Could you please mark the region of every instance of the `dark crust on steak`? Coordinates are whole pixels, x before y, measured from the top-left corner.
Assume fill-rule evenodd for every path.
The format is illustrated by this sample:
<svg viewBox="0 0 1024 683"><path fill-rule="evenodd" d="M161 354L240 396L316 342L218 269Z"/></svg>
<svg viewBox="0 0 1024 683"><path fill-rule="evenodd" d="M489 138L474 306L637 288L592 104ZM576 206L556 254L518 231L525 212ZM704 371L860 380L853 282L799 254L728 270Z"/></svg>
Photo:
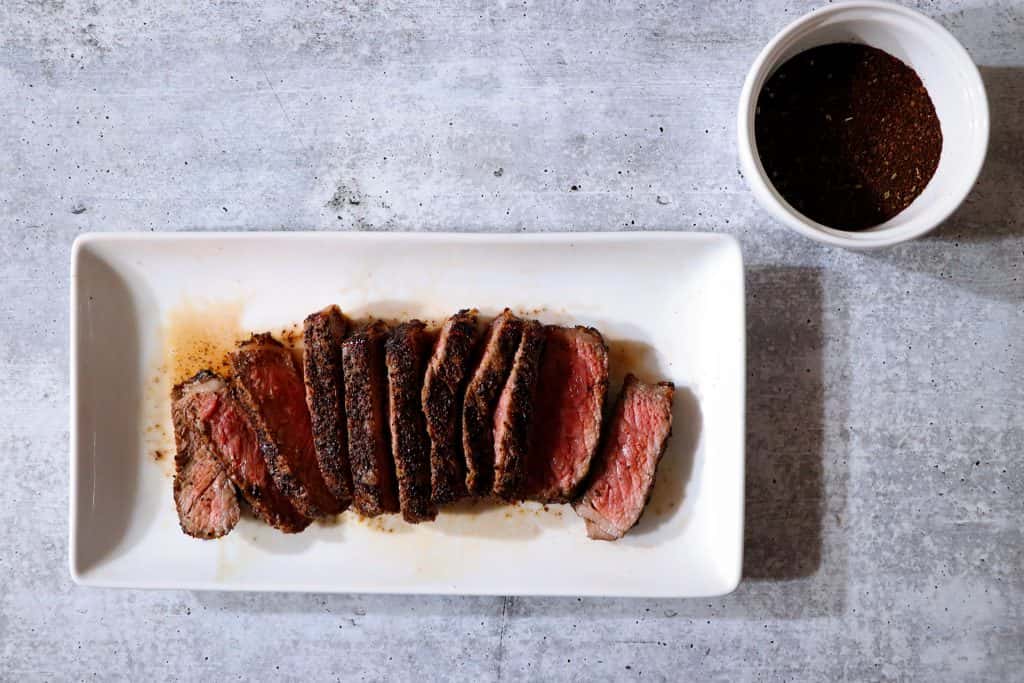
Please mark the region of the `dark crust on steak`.
<svg viewBox="0 0 1024 683"><path fill-rule="evenodd" d="M404 520L411 523L433 520L437 514L437 509L431 499L430 448L421 403L423 376L431 341L422 321L412 320L398 326L386 343L386 361L388 372L390 422L393 454L398 485L401 512Z"/></svg>
<svg viewBox="0 0 1024 683"><path fill-rule="evenodd" d="M347 322L337 306L330 306L309 316L304 320L303 363L307 405L309 409L317 460L325 485L344 510L352 502L352 485L347 453L347 429L344 413L344 400L342 348Z"/></svg>
<svg viewBox="0 0 1024 683"><path fill-rule="evenodd" d="M356 333L343 343L343 359L349 459L353 483L353 506L361 515L370 517L399 511L389 430L384 350L385 341L389 334L389 327L381 321L376 321Z"/></svg>
<svg viewBox="0 0 1024 683"><path fill-rule="evenodd" d="M503 421L496 412L494 427L495 455L494 493L497 497L507 500L514 500L519 497L532 434L534 404L540 363L545 341L544 328L536 321L530 320L523 324L522 338L514 360L513 367L499 402L508 400L508 412Z"/></svg>
<svg viewBox="0 0 1024 683"><path fill-rule="evenodd" d="M588 488L573 506L579 515L586 520L587 534L591 539L615 541L621 538L640 521L651 498L656 480L657 469L663 457L672 434L672 403L675 390L675 384L666 380L653 385L647 385L630 372L624 379L623 385L606 429L606 437L610 437L616 427L616 423L621 420L629 390L635 385L646 385L642 389L658 387L668 390L669 411L668 416L668 429L660 444L654 462L652 475L644 493L643 504L629 528L615 531L609 534L606 529L600 527L586 515L580 512L580 508L587 507L592 509L589 499L595 483L599 481L610 463L609 459L610 453L606 452L606 447L610 444L601 444L602 451L593 468Z"/></svg>
<svg viewBox="0 0 1024 683"><path fill-rule="evenodd" d="M467 490L470 495L485 496L491 494L494 478L493 414L502 390L511 370L522 332L522 320L513 315L509 309L505 309L490 325L481 347L480 358L466 389L462 413L463 445L467 471Z"/></svg>
<svg viewBox="0 0 1024 683"><path fill-rule="evenodd" d="M202 371L191 379L174 387L172 391L172 415L176 447L174 487L174 499L182 531L195 538L210 539L224 536L234 528L240 518L240 509L235 488L218 459L192 404L199 399L191 393L204 391L204 383L223 389L223 381L210 371ZM210 517L214 509L224 510L224 515L217 519Z"/></svg>
<svg viewBox="0 0 1024 683"><path fill-rule="evenodd" d="M477 310L464 309L449 318L442 327L426 372L422 394L422 406L430 442L431 494L433 502L439 505L454 501L466 495L466 469L462 446L461 416L463 389L468 375L477 333Z"/></svg>
<svg viewBox="0 0 1024 683"><path fill-rule="evenodd" d="M299 513L278 488L267 470L264 451L269 446L265 435L260 434L228 385L221 379L224 385L216 391L216 404L213 411L205 417L193 411L193 418L202 428L204 436L212 446L212 451L256 516L268 524L286 533L297 533L305 529L312 521ZM232 438L237 443L241 442L243 436L255 442L254 463L239 463L219 444L210 419L215 416L223 418L234 418L237 422L236 428L244 430L244 434L233 434ZM203 376L203 380L220 379L216 374L205 369L196 377Z"/></svg>
<svg viewBox="0 0 1024 683"><path fill-rule="evenodd" d="M276 434L268 418L265 403L275 399L274 395L256 396L252 379L262 371L275 366L285 373L286 382L302 382L291 352L268 333L254 335L230 355L233 374L232 389L261 435L261 448L271 475L276 485L289 499L300 513L309 518L325 517L341 512L342 506L329 492L320 473L312 441L312 434L304 398L305 388L301 387L302 397L301 414L293 414L287 424L279 421ZM285 429L303 429L294 423L296 419L306 422L305 427L309 432L309 447L285 437Z"/></svg>
<svg viewBox="0 0 1024 683"><path fill-rule="evenodd" d="M587 334L601 349L604 356L604 375L593 388L597 396L595 421L596 437L584 467L580 475L568 490L562 488L530 491L529 499L545 503L569 503L579 495L588 477L589 471L600 446L600 432L603 421L603 410L609 388L608 359L608 347L601 333L593 327L577 326L570 328L563 328L556 326L546 326L545 331L549 340L553 334ZM534 460L534 456L539 458L544 456L540 453L532 453L527 465L528 469L543 466ZM543 379L538 388L540 392L545 392ZM542 360L541 378L545 377L543 369L546 361ZM550 353L551 345L547 344L545 353ZM535 472L527 472L527 478Z"/></svg>

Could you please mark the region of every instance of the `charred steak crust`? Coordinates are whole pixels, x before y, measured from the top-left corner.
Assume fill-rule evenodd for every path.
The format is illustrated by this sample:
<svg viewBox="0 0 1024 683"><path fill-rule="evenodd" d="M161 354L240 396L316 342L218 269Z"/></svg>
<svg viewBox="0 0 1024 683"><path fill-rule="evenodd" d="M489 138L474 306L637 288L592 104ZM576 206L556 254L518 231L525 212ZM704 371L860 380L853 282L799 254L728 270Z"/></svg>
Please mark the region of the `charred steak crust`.
<svg viewBox="0 0 1024 683"><path fill-rule="evenodd" d="M506 500L514 500L519 497L531 441L538 374L545 341L544 327L536 321L531 320L523 323L522 338L514 359L513 367L498 403L493 422L495 451L494 495Z"/></svg>
<svg viewBox="0 0 1024 683"><path fill-rule="evenodd" d="M198 406L192 405L209 399L207 395L224 386L224 382L211 371L202 371L191 379L174 387L172 391L172 415L176 447L174 487L174 499L182 531L195 538L210 539L224 536L234 528L240 518L240 509L235 488L216 456L197 413Z"/></svg>
<svg viewBox="0 0 1024 683"><path fill-rule="evenodd" d="M202 371L203 381L216 380L217 384L202 403L192 402L190 406L191 419L199 426L213 453L255 514L266 523L287 533L301 532L311 521L299 513L284 494L278 489L268 471L263 453L265 438L259 434L227 383L213 372Z"/></svg>
<svg viewBox="0 0 1024 683"><path fill-rule="evenodd" d="M422 321L412 320L398 326L386 343L386 362L388 371L390 426L393 452L402 516L407 522L416 523L434 519L438 511L431 498L430 448L421 403L423 376L430 348L430 338Z"/></svg>
<svg viewBox="0 0 1024 683"><path fill-rule="evenodd" d="M476 310L463 309L449 318L443 325L427 368L422 393L422 406L430 442L431 497L434 503L440 505L456 500L466 495L466 469L462 446L461 420L463 391L469 371L476 338L478 314Z"/></svg>
<svg viewBox="0 0 1024 683"><path fill-rule="evenodd" d="M309 414L305 401L305 388L290 351L268 333L254 335L230 355L233 372L232 386L237 397L247 411L261 437L261 451L265 456L268 468L278 488L290 499L297 510L306 517L315 518L341 513L342 506L331 494L323 480L316 457Z"/></svg>
<svg viewBox="0 0 1024 683"><path fill-rule="evenodd" d="M576 512L585 520L588 537L599 540L618 540L639 522L653 491L657 468L665 452L672 430L672 405L675 389L672 382L648 384L628 373L618 399L587 490L574 505Z"/></svg>
<svg viewBox="0 0 1024 683"><path fill-rule="evenodd" d="M534 438L527 466L526 498L546 503L569 503L579 494L600 444L603 411L609 384L608 347L599 331L591 327L578 326L570 328L548 325L544 330L547 339L538 382Z"/></svg>
<svg viewBox="0 0 1024 683"><path fill-rule="evenodd" d="M342 348L347 322L337 306L330 306L308 316L304 322L303 349L303 372L316 456L324 483L343 509L348 507L352 500L352 484L347 452L347 427L345 423Z"/></svg>
<svg viewBox="0 0 1024 683"><path fill-rule="evenodd" d="M462 419L462 440L467 472L466 479L467 490L470 495L481 496L489 495L493 489L495 451L493 437L494 426L493 417L498 400L511 370L521 337L523 323L507 308L491 322L480 350L480 357L465 392Z"/></svg>
<svg viewBox="0 0 1024 683"><path fill-rule="evenodd" d="M344 395L350 464L353 484L353 506L361 515L370 517L399 511L388 419L388 392L385 367L384 346L389 333L389 327L381 321L376 321L351 336L342 345L345 390Z"/></svg>

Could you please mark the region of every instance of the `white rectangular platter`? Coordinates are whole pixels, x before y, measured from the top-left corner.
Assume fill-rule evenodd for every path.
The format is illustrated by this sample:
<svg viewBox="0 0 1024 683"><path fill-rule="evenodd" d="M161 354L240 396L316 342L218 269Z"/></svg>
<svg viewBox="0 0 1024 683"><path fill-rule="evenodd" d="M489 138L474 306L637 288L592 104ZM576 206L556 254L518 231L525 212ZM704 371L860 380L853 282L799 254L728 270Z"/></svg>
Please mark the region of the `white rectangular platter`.
<svg viewBox="0 0 1024 683"><path fill-rule="evenodd" d="M91 234L76 240L72 257L71 338L70 569L77 583L94 586L281 591L696 597L727 593L737 585L741 574L743 531L745 328L743 263L736 240L724 235L675 233L541 234L510 235L395 233L209 233L201 234ZM438 321L460 308L476 307L487 317L506 307L549 323L591 325L603 332L611 348L611 403L627 370L649 381L670 380L677 384L673 434L661 465L652 499L638 526L619 542L592 541L570 506L460 504L430 524L406 525L397 516L366 521L349 512L297 535L284 535L245 515L232 533L216 541L195 540L180 532L172 496L173 443L168 394L173 377L189 360L184 333L241 337L249 331L282 331L331 302L353 317L417 318Z"/></svg>

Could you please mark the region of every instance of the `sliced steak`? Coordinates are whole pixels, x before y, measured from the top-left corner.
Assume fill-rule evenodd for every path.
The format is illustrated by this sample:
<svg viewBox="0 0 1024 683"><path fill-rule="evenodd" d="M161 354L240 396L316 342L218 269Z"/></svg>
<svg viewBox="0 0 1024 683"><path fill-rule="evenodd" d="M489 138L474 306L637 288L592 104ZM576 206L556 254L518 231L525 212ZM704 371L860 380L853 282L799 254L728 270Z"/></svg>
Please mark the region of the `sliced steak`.
<svg viewBox="0 0 1024 683"><path fill-rule="evenodd" d="M430 447L422 407L422 393L424 373L430 350L430 338L422 321L412 320L398 326L386 344L386 358L389 392L389 416L392 445L401 511L404 520L411 523L434 520L438 510L431 499Z"/></svg>
<svg viewBox="0 0 1024 683"><path fill-rule="evenodd" d="M615 540L621 537L638 522L654 486L656 469L671 434L674 387L673 383L646 384L630 374L626 378L609 426L589 488L575 507L578 514L585 519L588 537L602 540Z"/></svg>
<svg viewBox="0 0 1024 683"><path fill-rule="evenodd" d="M430 440L431 497L435 504L444 504L458 499L466 495L466 470L463 452L461 422L463 391L470 368L477 331L477 310L460 310L448 319L442 327L426 370L422 394L422 407Z"/></svg>
<svg viewBox="0 0 1024 683"><path fill-rule="evenodd" d="M531 320L524 323L519 347L514 358L513 366L494 412L493 433L495 457L494 464L494 495L511 501L520 497L526 462L532 438L534 407L540 363L545 341L544 327L538 322Z"/></svg>
<svg viewBox="0 0 1024 683"><path fill-rule="evenodd" d="M608 350L600 333L593 328L548 326L545 330L546 339L538 383L535 414L534 438L526 468L525 498L544 502L563 503L573 499L587 474L600 440L602 413L608 386Z"/></svg>
<svg viewBox="0 0 1024 683"><path fill-rule="evenodd" d="M303 364L307 406L309 410L316 456L324 483L343 509L348 507L352 500L352 484L347 452L347 429L345 421L342 348L347 322L337 306L330 306L305 318L303 339L304 357Z"/></svg>
<svg viewBox="0 0 1024 683"><path fill-rule="evenodd" d="M231 355L234 390L260 434L267 435L262 450L272 477L277 486L292 502L296 509L306 517L317 518L337 514L343 510L343 506L329 491L320 472L313 440L310 417L305 398L305 388L291 352L269 334L258 334L242 344Z"/></svg>
<svg viewBox="0 0 1024 683"><path fill-rule="evenodd" d="M368 517L399 511L388 419L388 393L385 360L385 342L389 335L389 328L384 322L376 321L345 340L342 346L343 355L344 393L348 441L348 452L353 484L353 506L361 514Z"/></svg>
<svg viewBox="0 0 1024 683"><path fill-rule="evenodd" d="M478 496L489 495L493 489L495 452L493 436L494 430L494 411L513 364L522 334L522 321L511 313L510 309L506 309L490 324L483 343L479 360L465 391L462 418L462 440L467 472L466 482L468 494Z"/></svg>
<svg viewBox="0 0 1024 683"><path fill-rule="evenodd" d="M222 537L233 529L240 517L240 509L235 488L216 456L205 429L199 417L206 403L216 400L216 392L224 387L223 381L211 372L204 370L191 379L174 387L172 394L172 414L176 446L174 489L174 498L181 528L186 534L198 538L208 539Z"/></svg>
<svg viewBox="0 0 1024 683"><path fill-rule="evenodd" d="M204 371L191 380L195 399L188 404L190 417L201 429L202 434L223 468L258 517L272 526L289 533L300 532L309 525L310 520L299 513L284 494L276 486L267 467L264 452L269 446L265 435L259 433L247 413L223 379L211 372ZM202 392L197 391L198 381L202 383Z"/></svg>

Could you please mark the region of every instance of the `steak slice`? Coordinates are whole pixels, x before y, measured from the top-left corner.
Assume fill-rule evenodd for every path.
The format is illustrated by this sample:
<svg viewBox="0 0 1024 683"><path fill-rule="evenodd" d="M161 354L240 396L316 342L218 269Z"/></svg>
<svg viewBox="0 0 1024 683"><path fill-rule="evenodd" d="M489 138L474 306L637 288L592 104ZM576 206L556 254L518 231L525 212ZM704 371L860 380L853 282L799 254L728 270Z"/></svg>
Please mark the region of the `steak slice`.
<svg viewBox="0 0 1024 683"><path fill-rule="evenodd" d="M548 326L545 330L546 339L538 383L535 416L534 438L526 468L525 498L560 504L574 499L587 474L600 440L602 413L608 386L608 350L600 333L593 328Z"/></svg>
<svg viewBox="0 0 1024 683"><path fill-rule="evenodd" d="M288 533L300 532L309 525L310 520L299 513L284 494L278 489L269 473L263 452L267 446L265 436L258 433L247 412L238 401L224 380L210 371L204 371L191 380L196 399L189 403L190 418L201 427L201 432L223 468L257 516L268 524ZM197 379L202 383L202 392L197 391Z"/></svg>
<svg viewBox="0 0 1024 683"><path fill-rule="evenodd" d="M268 333L253 336L232 353L233 387L236 395L249 414L258 432L267 437L261 448L274 483L292 502L296 509L306 517L317 518L340 513L344 508L328 489L320 472L314 445L310 417L305 400L305 388L291 352Z"/></svg>
<svg viewBox="0 0 1024 683"><path fill-rule="evenodd" d="M401 512L404 520L411 523L434 520L438 510L431 499L430 447L421 402L424 373L430 350L430 338L422 321L412 320L398 326L386 343L386 358L389 392L389 419Z"/></svg>
<svg viewBox="0 0 1024 683"><path fill-rule="evenodd" d="M431 499L439 505L456 500L466 495L466 469L462 446L461 421L463 390L470 369L471 357L477 332L477 310L460 310L449 318L442 327L427 368L422 391L422 407L430 440Z"/></svg>
<svg viewBox="0 0 1024 683"><path fill-rule="evenodd" d="M495 459L494 464L494 495L507 500L513 500L520 497L526 462L532 438L534 407L540 363L545 341L544 327L531 319L523 324L521 341L514 358L513 366L495 409L493 422Z"/></svg>
<svg viewBox="0 0 1024 683"><path fill-rule="evenodd" d="M618 540L637 523L649 499L655 480L656 469L671 434L674 387L673 383L646 384L630 374L625 379L589 489L575 506L577 513L586 520L587 535L591 538L605 540Z"/></svg>
<svg viewBox="0 0 1024 683"><path fill-rule="evenodd" d="M513 315L509 309L505 309L490 325L483 342L480 358L466 389L463 406L462 421L463 432L462 437L467 472L466 481L468 494L478 496L489 495L493 489L495 452L493 439L494 411L502 390L510 373L522 333L523 321Z"/></svg>
<svg viewBox="0 0 1024 683"><path fill-rule="evenodd" d="M240 509L235 488L216 456L199 416L205 403L215 399L216 392L225 385L213 372L203 371L187 381L175 386L172 392L172 414L176 446L174 488L174 498L181 528L184 533L197 538L210 539L224 536L234 528L240 518Z"/></svg>
<svg viewBox="0 0 1024 683"><path fill-rule="evenodd" d="M385 342L389 334L389 327L381 321L376 321L347 339L342 345L345 409L347 422L348 452L353 484L353 506L361 515L370 517L399 510L388 423L387 386L385 371Z"/></svg>
<svg viewBox="0 0 1024 683"><path fill-rule="evenodd" d="M305 318L303 339L304 355L303 364L307 406L310 414L315 451L321 475L328 489L343 510L352 502L352 484L347 452L347 428L345 423L342 346L348 323L337 306L330 306Z"/></svg>

